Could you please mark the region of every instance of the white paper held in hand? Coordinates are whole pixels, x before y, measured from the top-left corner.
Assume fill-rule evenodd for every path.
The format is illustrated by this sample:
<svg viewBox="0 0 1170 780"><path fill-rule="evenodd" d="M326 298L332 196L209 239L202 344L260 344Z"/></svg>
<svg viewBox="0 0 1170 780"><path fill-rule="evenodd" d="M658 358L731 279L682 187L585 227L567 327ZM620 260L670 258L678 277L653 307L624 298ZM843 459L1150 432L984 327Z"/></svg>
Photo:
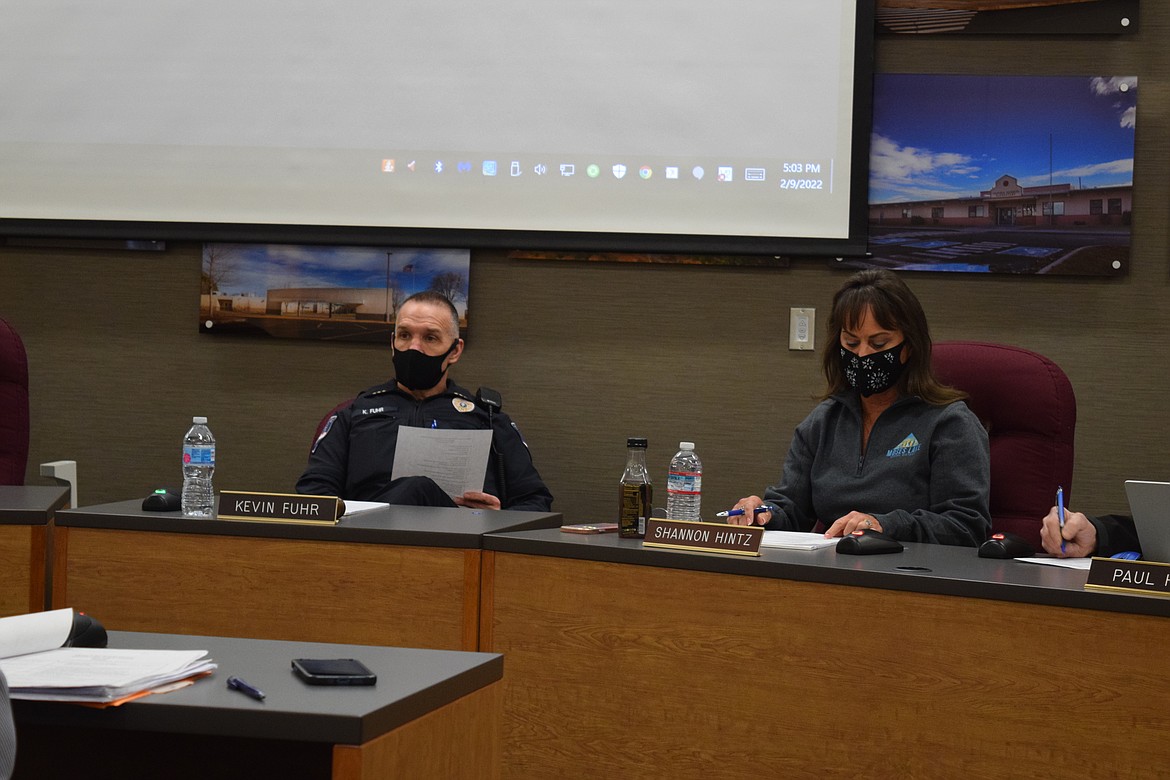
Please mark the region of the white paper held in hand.
<svg viewBox="0 0 1170 780"><path fill-rule="evenodd" d="M479 430L438 429L401 426L398 431L392 475L394 479L406 476L426 476L432 478L449 496L456 497L470 491L478 492L483 490L493 432L489 429Z"/></svg>

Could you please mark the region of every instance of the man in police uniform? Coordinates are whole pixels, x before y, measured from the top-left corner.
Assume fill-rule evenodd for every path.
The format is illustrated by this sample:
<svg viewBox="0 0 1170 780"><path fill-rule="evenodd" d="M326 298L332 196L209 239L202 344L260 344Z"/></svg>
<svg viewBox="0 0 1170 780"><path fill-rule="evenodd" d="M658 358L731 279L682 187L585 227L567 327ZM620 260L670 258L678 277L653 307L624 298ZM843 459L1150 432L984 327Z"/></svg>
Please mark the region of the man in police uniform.
<svg viewBox="0 0 1170 780"><path fill-rule="evenodd" d="M362 392L352 404L331 417L313 446L307 467L296 486L298 493L401 504L548 511L553 498L533 465L526 443L509 417L449 380L447 371L461 356L465 344L459 336L458 313L450 301L439 293L427 291L410 296L398 309L393 340L395 379ZM483 492L469 492L451 499L430 477L391 477L399 426L457 429L493 429L493 439Z"/></svg>

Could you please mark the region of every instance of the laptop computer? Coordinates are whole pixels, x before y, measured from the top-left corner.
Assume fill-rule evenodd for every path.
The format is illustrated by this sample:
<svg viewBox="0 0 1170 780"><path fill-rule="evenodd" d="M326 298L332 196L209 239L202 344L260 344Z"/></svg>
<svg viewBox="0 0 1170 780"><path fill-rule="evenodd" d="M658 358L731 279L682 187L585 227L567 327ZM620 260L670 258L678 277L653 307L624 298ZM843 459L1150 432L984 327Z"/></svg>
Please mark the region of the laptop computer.
<svg viewBox="0 0 1170 780"><path fill-rule="evenodd" d="M1141 544L1143 559L1160 562L1170 562L1170 483L1149 481L1127 480L1125 486L1128 500L1136 531Z"/></svg>

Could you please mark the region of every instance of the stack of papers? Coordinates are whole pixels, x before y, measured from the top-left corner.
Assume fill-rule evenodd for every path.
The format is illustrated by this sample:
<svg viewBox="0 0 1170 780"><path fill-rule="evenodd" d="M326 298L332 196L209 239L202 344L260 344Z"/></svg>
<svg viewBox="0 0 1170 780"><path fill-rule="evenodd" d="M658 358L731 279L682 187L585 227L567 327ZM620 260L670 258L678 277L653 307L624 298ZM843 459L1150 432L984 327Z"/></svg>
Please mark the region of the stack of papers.
<svg viewBox="0 0 1170 780"><path fill-rule="evenodd" d="M64 609L0 619L0 669L7 679L12 699L79 702L106 704L119 703L210 672L217 668L205 650L142 650L103 648L77 648L61 646L68 638L73 622L73 610Z"/></svg>
<svg viewBox="0 0 1170 780"><path fill-rule="evenodd" d="M841 538L825 538L822 533L781 531L777 530L765 530L761 543L761 547L798 550L813 550L836 545Z"/></svg>
<svg viewBox="0 0 1170 780"><path fill-rule="evenodd" d="M139 650L100 648L58 648L53 650L1 659L0 667L8 681L13 699L108 703L212 671L217 667L203 650Z"/></svg>

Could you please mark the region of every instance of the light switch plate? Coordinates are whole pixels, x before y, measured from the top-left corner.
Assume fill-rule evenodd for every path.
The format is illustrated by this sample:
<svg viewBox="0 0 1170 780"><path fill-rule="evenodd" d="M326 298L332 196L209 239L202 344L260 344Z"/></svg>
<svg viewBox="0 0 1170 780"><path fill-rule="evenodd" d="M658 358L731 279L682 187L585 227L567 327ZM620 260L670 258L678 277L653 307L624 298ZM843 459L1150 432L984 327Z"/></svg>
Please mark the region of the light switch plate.
<svg viewBox="0 0 1170 780"><path fill-rule="evenodd" d="M790 308L790 333L789 346L790 350L796 350L807 351L815 349L815 308Z"/></svg>

